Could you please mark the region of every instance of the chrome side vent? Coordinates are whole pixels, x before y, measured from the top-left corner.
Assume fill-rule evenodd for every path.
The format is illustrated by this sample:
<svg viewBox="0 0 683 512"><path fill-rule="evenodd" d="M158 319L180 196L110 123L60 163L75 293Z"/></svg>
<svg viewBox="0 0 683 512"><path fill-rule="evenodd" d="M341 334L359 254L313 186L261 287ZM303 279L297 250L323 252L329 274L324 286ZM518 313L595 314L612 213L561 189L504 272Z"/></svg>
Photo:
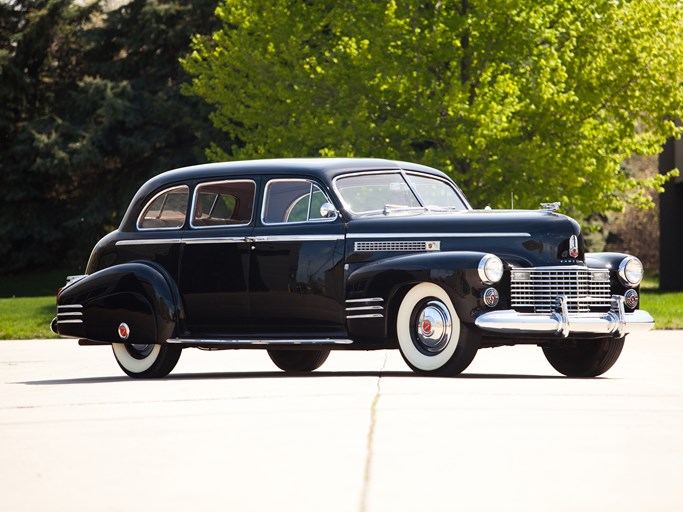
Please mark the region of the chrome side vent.
<svg viewBox="0 0 683 512"><path fill-rule="evenodd" d="M358 299L346 300L346 306L347 319L376 318L384 318L384 310L383 299L379 297L374 298Z"/></svg>
<svg viewBox="0 0 683 512"><path fill-rule="evenodd" d="M360 241L354 243L354 250L358 252L415 252L440 251L440 241Z"/></svg>
<svg viewBox="0 0 683 512"><path fill-rule="evenodd" d="M82 324L83 322L82 318L83 316L82 310L83 306L79 304L75 304L71 305L62 305L57 307L57 324Z"/></svg>

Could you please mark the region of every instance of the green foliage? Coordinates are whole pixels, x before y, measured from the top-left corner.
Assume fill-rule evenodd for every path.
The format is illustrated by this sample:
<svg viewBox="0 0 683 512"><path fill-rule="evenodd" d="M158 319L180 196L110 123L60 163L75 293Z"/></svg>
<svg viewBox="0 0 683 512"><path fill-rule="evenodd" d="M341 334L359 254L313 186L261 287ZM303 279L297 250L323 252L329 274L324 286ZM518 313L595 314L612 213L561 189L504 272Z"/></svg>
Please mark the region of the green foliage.
<svg viewBox="0 0 683 512"><path fill-rule="evenodd" d="M211 131L207 109L201 101L181 95L178 89L187 78L177 59L186 50L191 34L210 29L215 0L204 0L188 3L177 0L133 0L112 11L102 11L100 2L76 2L72 0L26 0L0 3L0 174L3 199L0 205L0 273L38 266L83 266L95 241L118 224L134 192L147 178L170 168L198 163L205 159L197 148L209 143L207 137Z"/></svg>
<svg viewBox="0 0 683 512"><path fill-rule="evenodd" d="M683 109L683 11L674 0L462 0L458 2L317 0L224 0L216 12L223 26L210 37L196 36L183 65L194 77L186 92L201 97L212 106L211 120L236 143L230 146L214 141L207 153L213 160L297 156L374 156L417 161L447 171L464 188L474 205L510 206L510 191L514 191L515 206L535 208L541 200L560 200L569 213L583 217L595 212L622 208L624 202L648 204L647 189L661 186L664 177L639 179L626 175L619 163L633 154L656 154L665 139L680 132L672 121Z"/></svg>

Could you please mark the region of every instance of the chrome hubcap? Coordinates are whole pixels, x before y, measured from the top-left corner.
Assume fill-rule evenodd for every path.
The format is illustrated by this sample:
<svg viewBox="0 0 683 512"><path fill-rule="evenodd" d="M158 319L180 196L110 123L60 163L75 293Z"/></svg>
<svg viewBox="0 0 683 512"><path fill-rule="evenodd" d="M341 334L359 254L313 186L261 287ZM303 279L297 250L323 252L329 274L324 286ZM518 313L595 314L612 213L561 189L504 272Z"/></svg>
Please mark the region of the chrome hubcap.
<svg viewBox="0 0 683 512"><path fill-rule="evenodd" d="M446 306L443 303L433 300L426 303L423 308L419 311L415 318L415 341L418 346L429 353L437 353L441 351L446 347L450 340L452 329L452 321L451 316Z"/></svg>

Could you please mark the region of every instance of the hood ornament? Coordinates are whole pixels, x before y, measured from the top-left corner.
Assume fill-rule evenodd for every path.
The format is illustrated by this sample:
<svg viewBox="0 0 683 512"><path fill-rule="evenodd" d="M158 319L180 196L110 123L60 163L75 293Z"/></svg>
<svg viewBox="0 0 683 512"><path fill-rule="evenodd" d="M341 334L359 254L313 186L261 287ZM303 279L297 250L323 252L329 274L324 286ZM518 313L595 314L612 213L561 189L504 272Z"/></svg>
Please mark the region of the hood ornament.
<svg viewBox="0 0 683 512"><path fill-rule="evenodd" d="M540 206L545 210L550 211L554 211L558 210L561 204L560 202L553 202L551 203L540 203Z"/></svg>

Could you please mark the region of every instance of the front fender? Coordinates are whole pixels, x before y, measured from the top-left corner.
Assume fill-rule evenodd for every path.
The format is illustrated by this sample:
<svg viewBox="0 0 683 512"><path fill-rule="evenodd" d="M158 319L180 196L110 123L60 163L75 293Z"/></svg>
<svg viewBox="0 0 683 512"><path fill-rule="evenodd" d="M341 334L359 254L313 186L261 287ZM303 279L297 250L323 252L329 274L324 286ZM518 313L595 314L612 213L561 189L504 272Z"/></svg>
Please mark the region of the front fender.
<svg viewBox="0 0 683 512"><path fill-rule="evenodd" d="M179 319L182 315L178 291L174 282L161 267L145 262L132 262L110 267L91 274L63 289L57 300L58 310L56 328L59 334L103 342L154 343L162 343L173 336ZM127 339L123 340L119 335L119 327L123 322L128 325L130 333Z"/></svg>
<svg viewBox="0 0 683 512"><path fill-rule="evenodd" d="M381 297L384 301L388 326L391 325L392 311L398 308L400 301L410 287L421 282L432 282L444 288L450 297L461 321L471 324L474 320L472 314L479 306L480 295L486 287L479 278L478 265L485 253L477 252L445 252L443 253L422 253L397 256L366 264L351 271L347 280L347 300L375 297Z"/></svg>

